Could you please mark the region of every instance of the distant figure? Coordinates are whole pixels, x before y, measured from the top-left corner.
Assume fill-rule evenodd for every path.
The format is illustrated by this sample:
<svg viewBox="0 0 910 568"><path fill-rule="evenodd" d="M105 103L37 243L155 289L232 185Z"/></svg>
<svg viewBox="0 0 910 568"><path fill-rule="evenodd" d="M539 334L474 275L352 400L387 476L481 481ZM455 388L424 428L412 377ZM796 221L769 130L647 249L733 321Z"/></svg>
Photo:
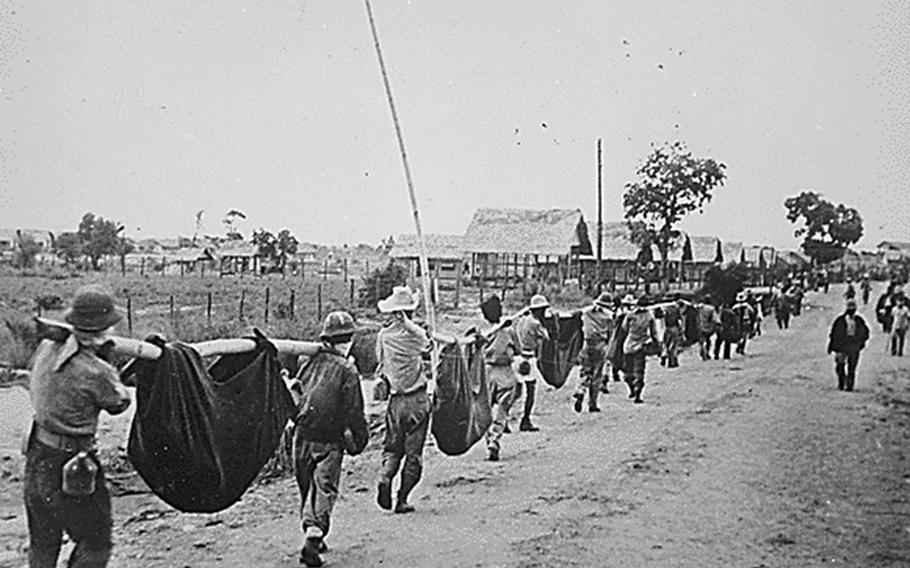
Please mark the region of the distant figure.
<svg viewBox="0 0 910 568"><path fill-rule="evenodd" d="M665 361L667 368L675 368L679 367L679 363L678 354L683 337L683 328L682 311L686 305L684 300L680 299L674 304L668 305L664 310L663 320L664 324L663 351L662 362Z"/></svg>
<svg viewBox="0 0 910 568"><path fill-rule="evenodd" d="M804 289L799 284L795 284L790 288L791 313L795 318L801 315L803 299L804 297Z"/></svg>
<svg viewBox="0 0 910 568"><path fill-rule="evenodd" d="M891 333L892 325L892 311L894 306L893 301L897 287L896 283L891 282L886 291L879 298L876 305L876 319L881 324L883 333Z"/></svg>
<svg viewBox="0 0 910 568"><path fill-rule="evenodd" d="M827 351L835 355L835 369L838 381L838 390L853 391L855 382L855 375L861 350L865 347L869 337L869 329L863 318L856 313L857 305L855 298L846 301L846 311L837 317L832 324Z"/></svg>
<svg viewBox="0 0 910 568"><path fill-rule="evenodd" d="M821 269L819 276L819 286L822 287L825 294L828 294L829 290L830 283L830 279L828 273L826 269Z"/></svg>
<svg viewBox="0 0 910 568"><path fill-rule="evenodd" d="M520 351L517 364L517 369L520 376L520 382L517 388L520 391L523 385L525 395L523 415L518 430L526 432L534 432L539 430L531 421L531 414L535 400L535 392L538 378L542 379L537 363L540 348L542 341L549 339L549 333L543 322L546 312L550 306L547 298L540 294L532 296L529 307L529 313L518 319L514 325L518 346Z"/></svg>
<svg viewBox="0 0 910 568"><path fill-rule="evenodd" d="M847 279L846 288L844 294L844 298L847 300L856 298L856 292L855 288L851 279Z"/></svg>
<svg viewBox="0 0 910 568"><path fill-rule="evenodd" d="M715 333L719 331L720 319L718 312L711 302L711 297L708 295L698 307L699 347L702 360L710 360L711 338Z"/></svg>
<svg viewBox="0 0 910 568"><path fill-rule="evenodd" d="M484 349L484 356L490 385L493 421L487 432L486 437L489 461L496 461L500 460L501 438L506 429L509 412L516 397L516 390L518 379L515 365L518 354L517 340L511 327L502 327L489 339ZM493 295L481 304L481 311L488 324L494 326L500 323L502 310L499 296Z"/></svg>
<svg viewBox="0 0 910 568"><path fill-rule="evenodd" d="M719 361L722 350L724 360L730 360L730 355L731 345L739 343L739 339L736 315L728 304L723 304L719 311L719 316L720 324L718 330L714 348L714 359Z"/></svg>
<svg viewBox="0 0 910 568"><path fill-rule="evenodd" d="M645 376L646 358L650 349L658 347L659 343L657 336L655 319L649 310L641 305L641 301L629 295L624 302L633 309L625 318L623 326L626 336L623 346L623 350L626 367L626 380L630 388L630 393L629 397L639 404L643 402L641 397L645 382Z"/></svg>
<svg viewBox="0 0 910 568"><path fill-rule="evenodd" d="M305 542L300 554L300 562L309 567L318 567L324 565L320 553L324 548L324 539L330 529L330 520L339 491L344 453L356 455L362 452L369 439L359 375L356 368L348 358L356 329L352 316L346 312L340 311L327 314L320 335L322 344L318 353L309 358L297 375L302 393L295 420L293 454L295 475L300 494L300 513Z"/></svg>
<svg viewBox="0 0 910 568"><path fill-rule="evenodd" d="M891 335L891 356L903 356L905 340L908 328L910 328L910 309L907 298L901 298L901 300L893 310L893 327Z"/></svg>
<svg viewBox="0 0 910 568"><path fill-rule="evenodd" d="M625 332L623 329L623 323L628 311L628 306L624 305L623 300L617 297L613 302L613 313L614 317L613 332L607 346L606 355L606 359L609 363L611 367L611 375L614 382L618 382L623 379L622 374L625 367L622 347L625 340ZM601 389L603 393L609 392L607 386L608 380L606 376L604 380L604 385Z"/></svg>
<svg viewBox="0 0 910 568"><path fill-rule="evenodd" d="M775 316L778 327L781 330L789 328L790 314L790 303L788 294L783 290L775 295L773 302L773 307L775 312Z"/></svg>
<svg viewBox="0 0 910 568"><path fill-rule="evenodd" d="M871 290L871 283L869 274L865 274L862 279L860 285L862 296L863 305L867 305L869 301Z"/></svg>
<svg viewBox="0 0 910 568"><path fill-rule="evenodd" d="M734 321L736 341L736 352L741 355L745 355L746 346L749 338L751 337L755 323L755 311L748 302L746 293L741 292L736 298L737 302L732 309L735 317Z"/></svg>
<svg viewBox="0 0 910 568"><path fill-rule="evenodd" d="M431 405L427 390L427 381L424 359L429 356L431 345L429 336L425 330L411 320L418 305L418 299L407 286L393 288L392 295L378 303L379 311L393 316L391 323L379 331L377 339L378 376L388 384L389 398L385 419L385 430L377 502L382 509L392 510L392 481L402 470L394 513L409 513L415 510L408 502L409 495L422 477L422 457L430 419Z"/></svg>
<svg viewBox="0 0 910 568"><path fill-rule="evenodd" d="M581 314L584 340L581 352L581 367L579 381L573 396L574 402L573 407L576 412L581 412L586 393L588 397L588 412L599 412L598 399L601 390L605 382L603 376L607 346L613 331L614 321L611 309L613 300L609 293L603 292L592 305L583 309Z"/></svg>

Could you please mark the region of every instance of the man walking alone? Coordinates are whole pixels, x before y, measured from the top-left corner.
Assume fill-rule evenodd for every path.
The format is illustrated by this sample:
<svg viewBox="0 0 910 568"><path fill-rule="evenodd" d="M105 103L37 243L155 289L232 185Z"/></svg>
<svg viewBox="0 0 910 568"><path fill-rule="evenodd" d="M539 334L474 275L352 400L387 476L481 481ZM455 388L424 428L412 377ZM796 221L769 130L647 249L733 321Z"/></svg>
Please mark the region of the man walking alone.
<svg viewBox="0 0 910 568"><path fill-rule="evenodd" d="M862 316L856 313L857 305L855 298L846 301L846 311L837 317L833 322L829 337L828 352L835 354L835 369L838 381L838 390L854 391L855 375L860 353L869 338L869 329Z"/></svg>

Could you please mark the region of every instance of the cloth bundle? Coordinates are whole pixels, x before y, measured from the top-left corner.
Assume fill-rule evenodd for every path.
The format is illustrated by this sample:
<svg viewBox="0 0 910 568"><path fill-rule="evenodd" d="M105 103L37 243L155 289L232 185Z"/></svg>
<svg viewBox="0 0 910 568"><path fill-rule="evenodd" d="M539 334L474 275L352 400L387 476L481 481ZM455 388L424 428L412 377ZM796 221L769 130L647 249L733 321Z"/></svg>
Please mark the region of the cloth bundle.
<svg viewBox="0 0 910 568"><path fill-rule="evenodd" d="M551 338L542 342L538 359L538 368L545 381L556 389L564 385L572 368L576 363L583 341L581 313L576 313L569 316L555 316L545 322Z"/></svg>
<svg viewBox="0 0 910 568"><path fill-rule="evenodd" d="M128 455L134 467L155 494L174 508L186 512L218 512L237 502L276 450L285 427L294 410L294 404L280 376L280 367L274 346L257 332L255 339L257 346L253 352L221 356L207 370L200 355L186 344L155 341L163 350L161 358L154 361L134 361L124 371L125 382L135 375L137 407L129 436Z"/></svg>
<svg viewBox="0 0 910 568"><path fill-rule="evenodd" d="M454 343L445 345L441 352L437 375L437 385L432 409L431 431L440 450L447 455L454 456L464 454L479 440L483 437L492 422L491 404L482 346L477 344L465 346Z"/></svg>

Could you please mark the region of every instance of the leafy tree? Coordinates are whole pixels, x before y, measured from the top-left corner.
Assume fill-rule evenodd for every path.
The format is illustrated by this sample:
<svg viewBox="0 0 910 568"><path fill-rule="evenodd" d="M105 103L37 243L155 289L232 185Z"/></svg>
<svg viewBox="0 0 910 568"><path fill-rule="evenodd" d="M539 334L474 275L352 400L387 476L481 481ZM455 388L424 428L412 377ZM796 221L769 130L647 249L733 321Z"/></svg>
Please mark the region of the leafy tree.
<svg viewBox="0 0 910 568"><path fill-rule="evenodd" d="M34 266L36 257L42 251L42 246L30 235L20 233L18 236L18 249L16 253L16 265L22 269L30 268Z"/></svg>
<svg viewBox="0 0 910 568"><path fill-rule="evenodd" d="M66 265L70 265L83 255L83 245L82 240L79 234L74 232L63 232L56 237L54 244L54 253L63 260Z"/></svg>
<svg viewBox="0 0 910 568"><path fill-rule="evenodd" d="M236 226L238 219L247 219L246 215L242 212L235 209L231 209L226 214L222 222L224 224L226 231L226 235L229 240L243 240L242 234L238 231Z"/></svg>
<svg viewBox="0 0 910 568"><path fill-rule="evenodd" d="M84 213L78 229L78 234L82 243L82 252L89 260L93 270L97 271L100 267L100 261L104 256L117 254L121 246L121 240L118 234L124 227L114 221L95 216L92 212Z"/></svg>
<svg viewBox="0 0 910 568"><path fill-rule="evenodd" d="M277 240L274 234L262 228L261 228L254 231L251 238L252 243L256 246L258 255L263 258L274 259L277 254Z"/></svg>
<svg viewBox="0 0 910 568"><path fill-rule="evenodd" d="M676 227L686 214L702 210L705 204L711 200L713 189L723 185L726 178L725 165L711 158L694 157L682 142L655 146L636 171L637 180L626 184L623 198L626 220L639 221L660 253L662 289L668 289L668 254L679 234Z"/></svg>
<svg viewBox="0 0 910 568"><path fill-rule="evenodd" d="M814 264L823 264L842 258L848 246L858 242L863 234L863 223L862 218L857 210L841 204L836 205L823 198L820 193L809 191L803 191L798 195L785 200L784 205L787 210L787 220L794 224L802 221L803 225L794 232L795 237L803 237L802 249L812 259Z"/></svg>
<svg viewBox="0 0 910 568"><path fill-rule="evenodd" d="M287 229L283 229L278 234L276 238L276 248L278 264L280 271L284 274L289 257L293 257L297 252L299 243L295 236Z"/></svg>

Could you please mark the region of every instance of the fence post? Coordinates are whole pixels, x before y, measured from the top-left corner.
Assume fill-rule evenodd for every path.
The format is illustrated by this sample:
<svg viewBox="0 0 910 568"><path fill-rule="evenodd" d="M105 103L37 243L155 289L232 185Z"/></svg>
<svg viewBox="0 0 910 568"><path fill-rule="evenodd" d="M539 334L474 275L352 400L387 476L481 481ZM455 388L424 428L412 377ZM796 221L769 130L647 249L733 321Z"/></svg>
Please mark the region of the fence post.
<svg viewBox="0 0 910 568"><path fill-rule="evenodd" d="M355 291L354 280L352 279L348 282L350 282L350 292L349 294L350 298L349 302L352 309L354 305L354 297Z"/></svg>
<svg viewBox="0 0 910 568"><path fill-rule="evenodd" d="M244 313L245 293L245 289L241 289L241 295L239 305L239 318L242 320L244 317Z"/></svg>
<svg viewBox="0 0 910 568"><path fill-rule="evenodd" d="M269 317L270 288L266 286L265 295L265 304L264 323L268 325Z"/></svg>
<svg viewBox="0 0 910 568"><path fill-rule="evenodd" d="M207 326L211 326L212 304L212 293L208 291L207 298Z"/></svg>
<svg viewBox="0 0 910 568"><path fill-rule="evenodd" d="M347 282L348 278L348 259L344 257L343 262L343 271L344 281Z"/></svg>
<svg viewBox="0 0 910 568"><path fill-rule="evenodd" d="M289 305L290 317L291 321L296 319L295 314L295 290L291 288Z"/></svg>
<svg viewBox="0 0 910 568"><path fill-rule="evenodd" d="M328 270L328 258L326 258L324 262L323 281L327 280Z"/></svg>
<svg viewBox="0 0 910 568"><path fill-rule="evenodd" d="M172 293L169 297L169 311L170 319L173 321L175 315L174 298L174 297Z"/></svg>
<svg viewBox="0 0 910 568"><path fill-rule="evenodd" d="M145 258L143 255L140 260L140 276L144 276L144 270Z"/></svg>
<svg viewBox="0 0 910 568"><path fill-rule="evenodd" d="M133 334L133 315L132 310L131 297L127 295L127 316L128 334L131 338Z"/></svg>
<svg viewBox="0 0 910 568"><path fill-rule="evenodd" d="M322 320L322 284L319 284L317 288L317 318L320 323Z"/></svg>

